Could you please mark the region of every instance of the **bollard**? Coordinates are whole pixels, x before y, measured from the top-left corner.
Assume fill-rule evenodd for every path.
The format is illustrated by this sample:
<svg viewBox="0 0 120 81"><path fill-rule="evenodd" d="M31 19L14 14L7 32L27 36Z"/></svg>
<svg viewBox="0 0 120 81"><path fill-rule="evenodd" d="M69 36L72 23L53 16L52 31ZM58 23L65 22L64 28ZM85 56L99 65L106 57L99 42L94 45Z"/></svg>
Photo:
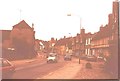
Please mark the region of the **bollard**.
<svg viewBox="0 0 120 81"><path fill-rule="evenodd" d="M92 64L89 62L87 62L85 66L87 69L92 69Z"/></svg>

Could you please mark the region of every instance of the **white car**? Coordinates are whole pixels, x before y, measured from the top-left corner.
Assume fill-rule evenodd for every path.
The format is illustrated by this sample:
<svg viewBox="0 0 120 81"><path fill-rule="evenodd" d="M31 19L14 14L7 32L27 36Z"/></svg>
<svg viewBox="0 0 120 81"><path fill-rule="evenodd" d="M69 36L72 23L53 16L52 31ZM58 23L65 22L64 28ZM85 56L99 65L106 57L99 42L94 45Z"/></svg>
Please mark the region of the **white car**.
<svg viewBox="0 0 120 81"><path fill-rule="evenodd" d="M97 59L97 61L105 61L105 58L103 57L98 56Z"/></svg>
<svg viewBox="0 0 120 81"><path fill-rule="evenodd" d="M47 63L52 62L57 62L57 56L53 54L54 55L49 55L47 58Z"/></svg>

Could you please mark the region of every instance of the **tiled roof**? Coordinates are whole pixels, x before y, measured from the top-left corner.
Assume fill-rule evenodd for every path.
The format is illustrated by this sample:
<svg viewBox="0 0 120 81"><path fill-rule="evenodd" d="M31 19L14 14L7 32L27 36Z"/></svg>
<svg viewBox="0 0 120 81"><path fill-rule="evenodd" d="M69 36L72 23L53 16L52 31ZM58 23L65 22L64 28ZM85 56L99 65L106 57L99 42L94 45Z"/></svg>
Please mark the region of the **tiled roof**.
<svg viewBox="0 0 120 81"><path fill-rule="evenodd" d="M40 40L38 41L43 43L43 45L48 46L49 44L49 42L47 41Z"/></svg>
<svg viewBox="0 0 120 81"><path fill-rule="evenodd" d="M70 38L65 38L58 40L55 45L55 46L59 46L68 44L70 42Z"/></svg>
<svg viewBox="0 0 120 81"><path fill-rule="evenodd" d="M85 38L89 38L93 36L94 35L90 33L86 33L85 36Z"/></svg>
<svg viewBox="0 0 120 81"><path fill-rule="evenodd" d="M13 26L13 28L17 28L21 29L23 28L26 29L24 28L31 29L31 27L23 20L17 24Z"/></svg>
<svg viewBox="0 0 120 81"><path fill-rule="evenodd" d="M103 29L98 32L94 35L92 40L99 40L99 39L111 36L111 35L113 31L111 28L107 27L103 27Z"/></svg>

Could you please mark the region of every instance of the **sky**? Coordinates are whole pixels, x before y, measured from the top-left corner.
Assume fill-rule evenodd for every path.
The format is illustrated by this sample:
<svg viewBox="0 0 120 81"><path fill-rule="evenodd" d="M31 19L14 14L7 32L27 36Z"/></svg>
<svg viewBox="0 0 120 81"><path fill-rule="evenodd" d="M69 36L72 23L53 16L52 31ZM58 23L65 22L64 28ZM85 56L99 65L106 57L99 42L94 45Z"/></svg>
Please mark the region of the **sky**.
<svg viewBox="0 0 120 81"><path fill-rule="evenodd" d="M13 26L18 23L22 20L24 20L27 22L29 26L32 26L32 23L34 23L35 37L37 39L46 40L50 40L52 36L53 37L59 39L64 37L65 36L67 37L72 36L76 36L77 33L80 33L80 24L82 28L84 28L86 33L91 32L91 33L98 32L101 25L105 26L108 22L108 14L112 13L112 2L116 0L0 0L0 30L12 30ZM67 14L71 14L71 16L67 16Z"/></svg>

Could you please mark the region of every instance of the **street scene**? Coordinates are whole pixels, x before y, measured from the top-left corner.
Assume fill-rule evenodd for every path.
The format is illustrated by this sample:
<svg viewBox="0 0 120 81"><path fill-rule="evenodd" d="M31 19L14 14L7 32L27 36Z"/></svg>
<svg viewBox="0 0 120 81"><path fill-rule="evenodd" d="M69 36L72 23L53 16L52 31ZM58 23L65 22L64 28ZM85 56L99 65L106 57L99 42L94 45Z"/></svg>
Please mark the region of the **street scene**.
<svg viewBox="0 0 120 81"><path fill-rule="evenodd" d="M79 60L76 58L72 58L72 60L70 61L66 61L68 62L64 61L64 59L62 57L60 58L58 63L51 63L47 64L45 60L45 59L40 60L41 57L37 57L36 59L20 61L12 61L16 66L16 70L12 77L14 79L107 79L105 78L110 79L114 79L118 78L114 76L108 72L103 69L103 62L91 62L92 66L92 69L90 69L86 68L85 63L86 65L87 61L83 60L82 59L80 64L79 65ZM86 73L89 71L91 73ZM98 73L97 74L97 75L94 74Z"/></svg>
<svg viewBox="0 0 120 81"><path fill-rule="evenodd" d="M118 39L120 38L119 35L118 31L119 23L118 25L119 19L119 1L117 0L112 0L108 3L112 3L111 4L109 9L112 11L110 12L106 15L108 17L102 16L104 17L100 19L94 20L98 16L97 11L93 12L93 13L97 13L91 18L92 9L90 12L89 12L81 14L78 13L78 15L72 13L76 10L81 12L82 11L82 7L78 7L82 4L87 2L82 2L82 0L78 1L69 1L65 0L64 4L62 0L57 2L53 0L50 0L56 3L53 3L48 1L48 3L41 2L41 3L36 2L36 6L32 1L34 0L30 0L31 3L33 7L27 6L23 4L27 3L28 2L22 3L22 1L21 0L22 5L21 9L18 9L19 13L19 20L13 18L17 15L8 14L12 17L10 21L12 25L12 26L5 29L4 26L0 31L1 38L0 45L0 53L1 51L0 60L0 79L73 79L77 80L86 79L117 79L119 78L118 71L118 52L119 46ZM47 13L42 13L42 10L50 12L46 14L54 15L51 10L55 8L55 7L60 8L55 11L61 13L62 9L66 16L54 17L47 15L43 15ZM11 8L16 8L18 7L17 3L20 3L15 1L15 6L17 7L11 6ZM50 8L42 7L43 3L49 6ZM101 23L96 31L97 22ZM6 23L4 24L0 23L0 26L6 25L5 26L10 25ZM64 10L67 6L68 10L69 11L64 12ZM103 4L101 0L101 5L106 5L104 1L103 0ZM40 6L41 12L36 11ZM90 25L92 21L94 24L94 28L91 24L91 28ZM24 11L23 13L23 9L27 9L28 13ZM99 22L102 21L107 20L107 23ZM88 19L90 23L84 21ZM62 2L63 6L59 6ZM55 5L54 7L52 6L52 9L50 5ZM94 2L97 3L92 5L100 4L96 2ZM41 20L36 19L41 17ZM88 25L88 28L83 27ZM95 9L95 6L91 7ZM99 5L98 12L101 6L100 7ZM34 10L32 12L32 7ZM30 23L32 22L30 21L34 22L36 23ZM35 9L34 8L34 6L37 8ZM10 8L6 8L4 9L8 9ZM42 14L42 16L38 16ZM54 24L50 23L54 22ZM41 4L42 6L38 5ZM37 13L38 12L38 14L34 14ZM87 19L84 18L87 17ZM54 21L52 21L53 18ZM92 1L91 4L93 3ZM99 13L100 14L103 12ZM15 21L14 23L12 22ZM54 28L51 27L53 26Z"/></svg>

